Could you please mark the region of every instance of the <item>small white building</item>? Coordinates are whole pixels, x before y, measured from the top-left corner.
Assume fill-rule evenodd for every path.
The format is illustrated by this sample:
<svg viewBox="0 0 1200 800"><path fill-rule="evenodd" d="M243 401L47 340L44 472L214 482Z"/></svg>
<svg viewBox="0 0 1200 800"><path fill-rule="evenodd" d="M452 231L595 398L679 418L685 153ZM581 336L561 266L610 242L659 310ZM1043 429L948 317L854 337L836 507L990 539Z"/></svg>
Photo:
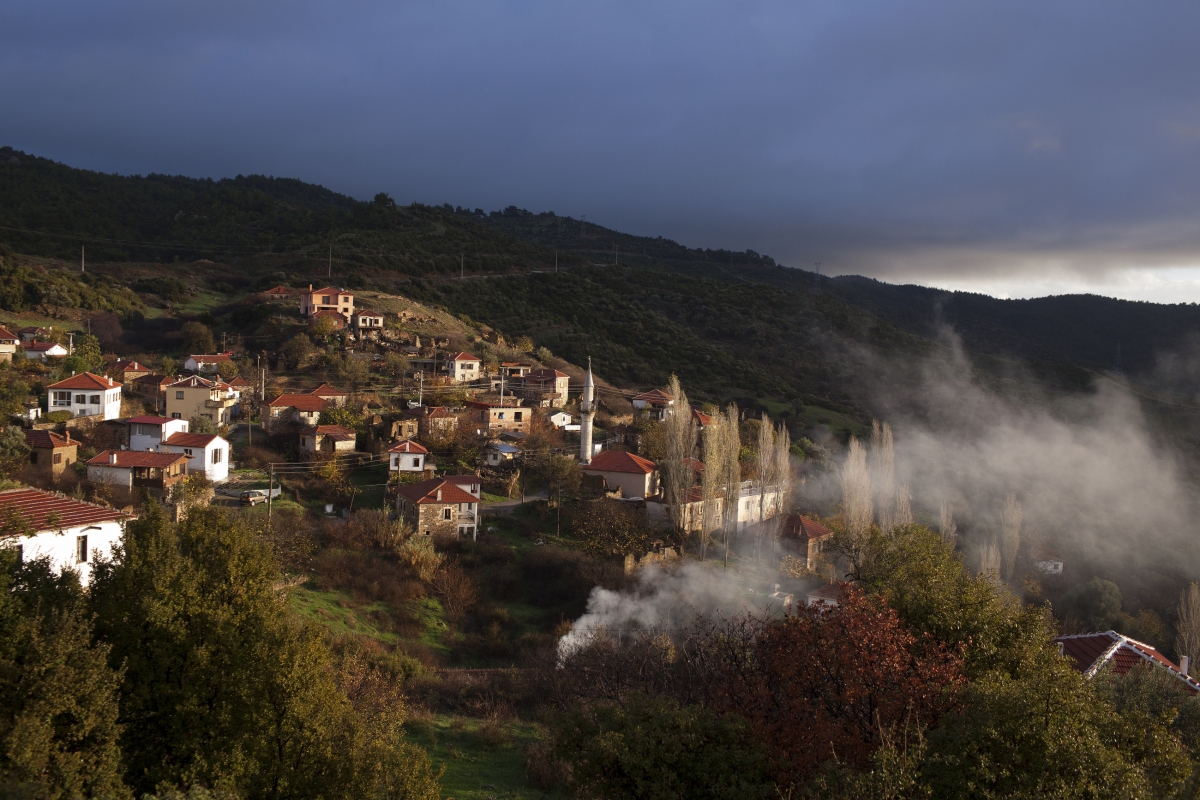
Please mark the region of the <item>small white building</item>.
<svg viewBox="0 0 1200 800"><path fill-rule="evenodd" d="M49 412L67 410L74 416L101 416L105 420L114 420L120 418L122 384L108 378L89 373L83 373L47 386Z"/></svg>
<svg viewBox="0 0 1200 800"><path fill-rule="evenodd" d="M428 450L417 442L410 440L403 440L389 447L388 452L390 457L389 470L393 472L404 473L422 473L425 469Z"/></svg>
<svg viewBox="0 0 1200 800"><path fill-rule="evenodd" d="M214 434L202 434L183 432L176 432L164 441L159 448L162 452L179 453L188 456L188 473L202 473L207 480L213 483L221 483L228 479L231 445L226 439Z"/></svg>
<svg viewBox="0 0 1200 800"><path fill-rule="evenodd" d="M506 466L512 464L517 454L521 453L521 449L513 445L501 442L494 442L487 445L485 449L485 460L488 465L494 467Z"/></svg>
<svg viewBox="0 0 1200 800"><path fill-rule="evenodd" d="M113 548L122 540L123 523L134 518L115 509L95 505L57 494L26 487L0 491L0 517L6 521L0 531L0 547L17 550L18 560L48 558L53 568L60 572L69 569L76 570L84 587L90 582L92 564L98 558L111 559Z"/></svg>
<svg viewBox="0 0 1200 800"><path fill-rule="evenodd" d="M581 429L581 425L570 413L559 410L547 416L548 421L557 428L566 432L579 432Z"/></svg>
<svg viewBox="0 0 1200 800"><path fill-rule="evenodd" d="M51 358L55 359L64 357L69 354L67 349L61 345L53 342L29 342L23 345L26 358L32 359L44 362Z"/></svg>
<svg viewBox="0 0 1200 800"><path fill-rule="evenodd" d="M594 457L589 464L582 466L583 474L604 477L610 489L614 490L619 487L622 491L622 496L628 498L647 498L656 494L658 489L656 463L632 453L617 451L604 451Z"/></svg>
<svg viewBox="0 0 1200 800"><path fill-rule="evenodd" d="M481 378L481 359L464 352L459 352L447 363L451 378L458 382L472 382Z"/></svg>
<svg viewBox="0 0 1200 800"><path fill-rule="evenodd" d="M87 462L87 478L94 483L116 486L129 490L145 489L165 497L175 484L186 478L189 459L185 454L166 451L148 451L106 450L98 454Z"/></svg>
<svg viewBox="0 0 1200 800"><path fill-rule="evenodd" d="M187 433L189 429L189 421L185 419L176 419L154 416L141 416L128 419L129 429L129 449L133 451L150 451L159 449L164 442L176 433Z"/></svg>
<svg viewBox="0 0 1200 800"><path fill-rule="evenodd" d="M232 366L232 356L230 352L215 354L190 355L184 362L184 369L191 372L197 372L211 374L217 372L222 366Z"/></svg>
<svg viewBox="0 0 1200 800"><path fill-rule="evenodd" d="M765 499L763 489L751 481L743 481L738 486L736 506L728 501L725 506L731 514L735 514L736 531L740 532L747 527L758 523L766 519L771 519L783 512L780 501L780 492L778 486L765 486Z"/></svg>

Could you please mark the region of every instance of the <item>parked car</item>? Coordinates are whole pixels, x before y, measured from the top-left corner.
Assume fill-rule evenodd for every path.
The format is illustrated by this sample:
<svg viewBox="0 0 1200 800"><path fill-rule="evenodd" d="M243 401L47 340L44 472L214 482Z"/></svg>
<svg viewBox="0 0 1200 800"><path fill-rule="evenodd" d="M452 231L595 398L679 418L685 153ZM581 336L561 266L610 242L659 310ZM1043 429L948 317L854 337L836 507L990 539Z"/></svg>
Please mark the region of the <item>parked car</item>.
<svg viewBox="0 0 1200 800"><path fill-rule="evenodd" d="M269 489L269 495L267 489L259 489L243 491L240 496L240 505L254 506L258 504L267 502L268 498L277 498L281 495L282 489L280 488Z"/></svg>

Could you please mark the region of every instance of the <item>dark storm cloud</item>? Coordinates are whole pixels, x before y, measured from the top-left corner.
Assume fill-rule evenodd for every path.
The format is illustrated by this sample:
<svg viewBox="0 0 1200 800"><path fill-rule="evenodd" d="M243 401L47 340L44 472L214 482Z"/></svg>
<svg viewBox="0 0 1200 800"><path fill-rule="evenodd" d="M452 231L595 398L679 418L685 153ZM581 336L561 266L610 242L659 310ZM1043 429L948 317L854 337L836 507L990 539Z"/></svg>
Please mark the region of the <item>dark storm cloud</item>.
<svg viewBox="0 0 1200 800"><path fill-rule="evenodd" d="M164 172L217 176L256 172L301 177L362 198L386 190L400 200L559 211L639 233L667 235L690 244L764 250L791 264L888 275L967 275L1058 266L1082 271L1200 261L1197 178L1200 161L1200 50L1194 46L1200 7L1186 3L1013 2L1002 4L939 2L628 3L278 2L150 3L10 2L0 7L0 141L76 165L126 173Z"/></svg>

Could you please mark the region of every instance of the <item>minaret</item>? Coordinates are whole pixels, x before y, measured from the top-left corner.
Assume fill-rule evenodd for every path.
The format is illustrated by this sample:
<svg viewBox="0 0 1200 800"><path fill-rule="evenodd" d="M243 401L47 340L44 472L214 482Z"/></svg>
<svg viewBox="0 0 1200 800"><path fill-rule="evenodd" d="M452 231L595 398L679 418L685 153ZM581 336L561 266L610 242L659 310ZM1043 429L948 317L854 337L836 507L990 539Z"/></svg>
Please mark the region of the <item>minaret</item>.
<svg viewBox="0 0 1200 800"><path fill-rule="evenodd" d="M593 421L595 413L595 396L594 381L591 368L590 356L588 370L584 383L580 406L581 422L580 464L589 464L593 456Z"/></svg>

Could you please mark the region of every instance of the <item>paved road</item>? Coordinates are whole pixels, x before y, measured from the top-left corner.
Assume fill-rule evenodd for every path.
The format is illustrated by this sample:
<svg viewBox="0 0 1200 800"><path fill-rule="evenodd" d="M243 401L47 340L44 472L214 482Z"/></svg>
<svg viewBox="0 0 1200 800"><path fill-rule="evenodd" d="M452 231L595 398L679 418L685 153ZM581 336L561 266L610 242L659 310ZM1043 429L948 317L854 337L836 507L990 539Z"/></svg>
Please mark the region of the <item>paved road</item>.
<svg viewBox="0 0 1200 800"><path fill-rule="evenodd" d="M526 493L524 502L520 497L497 502L481 505L481 512L486 515L490 513L499 514L511 514L515 508L525 502L548 499L548 491L544 489L533 493Z"/></svg>

